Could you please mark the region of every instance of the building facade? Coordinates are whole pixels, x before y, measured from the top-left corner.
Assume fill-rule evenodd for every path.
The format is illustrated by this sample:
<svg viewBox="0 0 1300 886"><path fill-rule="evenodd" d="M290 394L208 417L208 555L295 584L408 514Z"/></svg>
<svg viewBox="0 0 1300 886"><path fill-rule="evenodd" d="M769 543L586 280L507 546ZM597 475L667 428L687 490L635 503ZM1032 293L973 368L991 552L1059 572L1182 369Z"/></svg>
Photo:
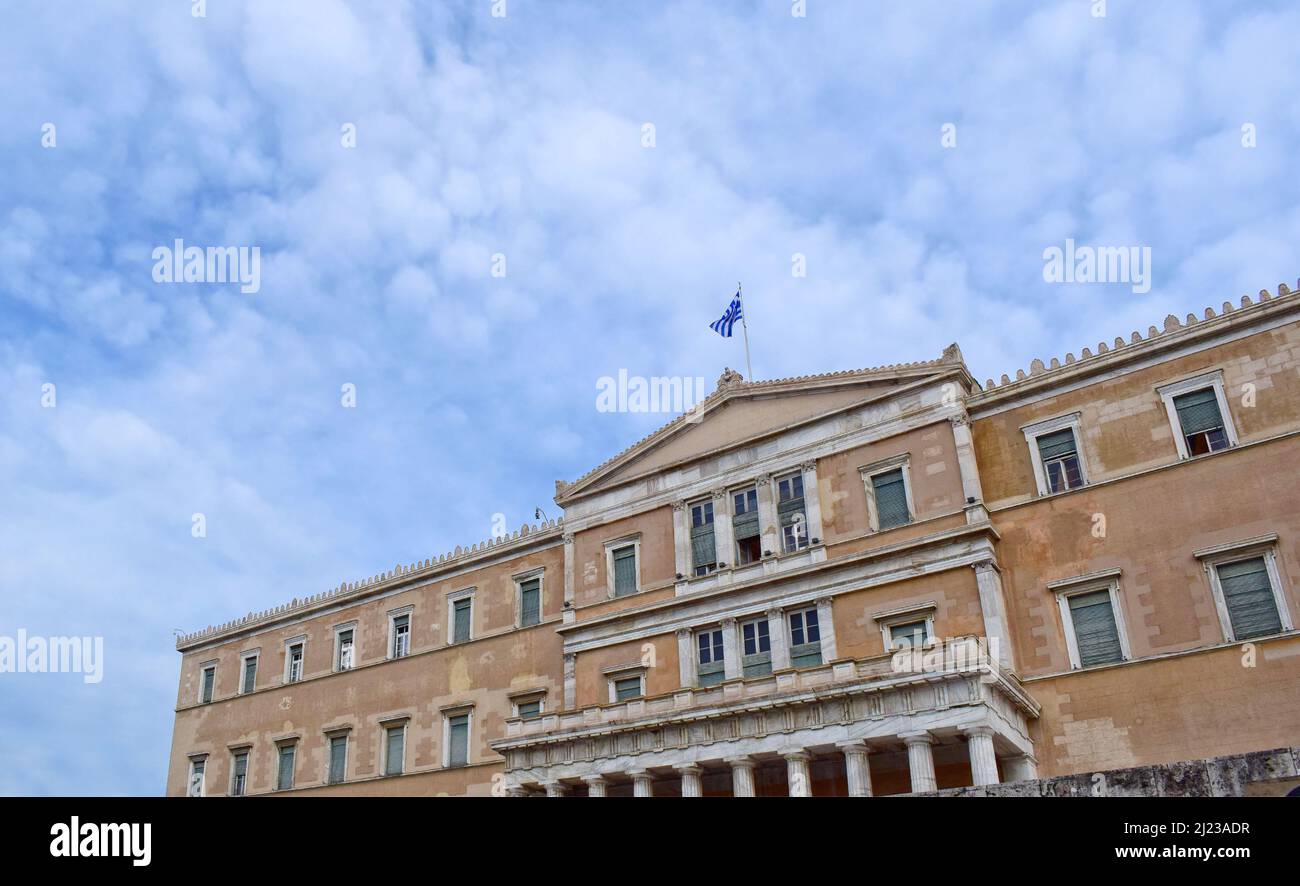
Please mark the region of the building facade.
<svg viewBox="0 0 1300 886"><path fill-rule="evenodd" d="M1300 733L1300 596L1292 579L1300 570L1300 298L1285 287L1191 316L978 385L954 344L934 361L753 383L729 371L701 405L555 493L565 517L180 638L181 666L168 794L355 794L543 796L888 795L1023 782L1290 747Z"/></svg>

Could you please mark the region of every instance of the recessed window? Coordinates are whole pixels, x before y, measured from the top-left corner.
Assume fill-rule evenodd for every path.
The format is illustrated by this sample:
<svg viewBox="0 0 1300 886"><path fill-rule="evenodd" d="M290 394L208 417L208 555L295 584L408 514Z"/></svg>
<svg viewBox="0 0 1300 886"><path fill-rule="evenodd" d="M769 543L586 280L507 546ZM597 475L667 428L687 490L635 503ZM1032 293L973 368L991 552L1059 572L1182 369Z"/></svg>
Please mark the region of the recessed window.
<svg viewBox="0 0 1300 886"><path fill-rule="evenodd" d="M907 647L914 648L921 648L928 642L928 624L925 619L892 624L887 627L890 641L890 649L896 650Z"/></svg>
<svg viewBox="0 0 1300 886"><path fill-rule="evenodd" d="M292 789L294 782L294 771L296 755L296 743L287 743L279 746L278 751L277 789L282 791Z"/></svg>
<svg viewBox="0 0 1300 886"><path fill-rule="evenodd" d="M349 628L337 632L336 670L345 671L351 669L354 664L355 629Z"/></svg>
<svg viewBox="0 0 1300 886"><path fill-rule="evenodd" d="M733 530L736 547L735 561L738 566L760 561L762 552L757 492L756 486L732 492L733 512Z"/></svg>
<svg viewBox="0 0 1300 886"><path fill-rule="evenodd" d="M336 735L329 738L329 767L327 779L328 783L333 784L341 783L345 780L348 739L348 735Z"/></svg>
<svg viewBox="0 0 1300 886"><path fill-rule="evenodd" d="M301 642L292 642L287 648L286 683L294 683L300 681L303 676L303 671L305 651L305 644Z"/></svg>
<svg viewBox="0 0 1300 886"><path fill-rule="evenodd" d="M641 675L614 679L614 701L619 702L643 697L643 679Z"/></svg>
<svg viewBox="0 0 1300 886"><path fill-rule="evenodd" d="M188 797L200 797L204 796L206 764L206 758L191 759L190 771L187 792Z"/></svg>
<svg viewBox="0 0 1300 886"><path fill-rule="evenodd" d="M714 527L714 509L712 499L707 499L690 505L690 517L691 521L690 532L692 556L692 564L694 575L699 576L705 575L717 569L717 560Z"/></svg>
<svg viewBox="0 0 1300 886"><path fill-rule="evenodd" d="M246 795L249 757L247 750L233 754L232 761L231 796L240 797Z"/></svg>
<svg viewBox="0 0 1300 886"><path fill-rule="evenodd" d="M452 610L453 626L452 643L462 643L467 642L471 639L472 629L472 614L473 600L471 596L452 601Z"/></svg>
<svg viewBox="0 0 1300 886"><path fill-rule="evenodd" d="M396 659L404 657L410 653L411 623L409 612L390 616L390 647L389 652L390 658Z"/></svg>
<svg viewBox="0 0 1300 886"><path fill-rule="evenodd" d="M384 772L386 776L400 775L404 772L405 724L387 727L385 731L385 765Z"/></svg>
<svg viewBox="0 0 1300 886"><path fill-rule="evenodd" d="M721 629L712 629L696 633L697 653L697 681L699 686L711 686L721 682L725 677L725 661L723 633Z"/></svg>
<svg viewBox="0 0 1300 886"><path fill-rule="evenodd" d="M1040 436L1036 441L1039 452L1045 479L1049 492L1055 493L1081 487L1083 483L1080 463L1073 428L1067 428L1062 430Z"/></svg>
<svg viewBox="0 0 1300 886"><path fill-rule="evenodd" d="M1237 445L1237 438L1224 392L1222 371L1216 370L1198 376L1162 386L1157 389L1166 407L1180 458L1189 458L1212 453Z"/></svg>
<svg viewBox="0 0 1300 886"><path fill-rule="evenodd" d="M539 624L541 619L541 577L537 576L520 581L518 585L519 589L519 599L520 627L527 627Z"/></svg>
<svg viewBox="0 0 1300 886"><path fill-rule="evenodd" d="M618 597L637 593L637 566L636 562L637 546L633 544L629 544L614 548L611 552L611 560L614 577L613 588L613 596Z"/></svg>
<svg viewBox="0 0 1300 886"><path fill-rule="evenodd" d="M215 682L216 665L208 665L203 667L201 671L200 692L200 703L211 703L213 699Z"/></svg>
<svg viewBox="0 0 1300 886"><path fill-rule="evenodd" d="M1112 576L1102 579L1087 576L1049 583L1048 587L1056 592L1071 663L1073 668L1086 668L1126 661L1130 657L1116 570Z"/></svg>
<svg viewBox="0 0 1300 886"><path fill-rule="evenodd" d="M882 641L886 652L892 652L911 649L916 650L929 646L934 640L934 628L933 619L936 608L933 602L921 605L913 605L900 609L879 613L873 616L880 627L882 634Z"/></svg>
<svg viewBox="0 0 1300 886"><path fill-rule="evenodd" d="M791 665L796 668L820 665L822 661L818 613L815 608L788 613L791 648Z"/></svg>
<svg viewBox="0 0 1300 886"><path fill-rule="evenodd" d="M469 765L470 715L466 713L448 717L447 724L448 759L446 766L455 767Z"/></svg>
<svg viewBox="0 0 1300 886"><path fill-rule="evenodd" d="M516 706L516 716L525 719L536 719L540 717L543 711L543 703L541 698L531 700L518 702Z"/></svg>
<svg viewBox="0 0 1300 886"><path fill-rule="evenodd" d="M1216 590L1221 609L1226 615L1231 634L1230 639L1236 641L1279 633L1289 628L1283 617L1284 610L1279 606L1282 596L1273 576L1270 561L1273 557L1271 550L1266 554L1212 564L1217 586Z"/></svg>
<svg viewBox="0 0 1300 886"><path fill-rule="evenodd" d="M772 669L769 620L764 617L744 622L741 626L742 648L742 672L744 677L759 676L771 673Z"/></svg>
<svg viewBox="0 0 1300 886"><path fill-rule="evenodd" d="M781 529L783 550L788 553L807 547L809 543L805 510L803 478L802 473L796 473L777 480L778 498L778 518Z"/></svg>
<svg viewBox="0 0 1300 886"><path fill-rule="evenodd" d="M255 652L243 656L243 663L241 681L241 694L245 694L253 692L255 688L258 660L258 656Z"/></svg>
<svg viewBox="0 0 1300 886"><path fill-rule="evenodd" d="M911 520L905 488L903 469L899 468L871 476L871 480L874 492L878 517L878 528L882 530L908 524Z"/></svg>

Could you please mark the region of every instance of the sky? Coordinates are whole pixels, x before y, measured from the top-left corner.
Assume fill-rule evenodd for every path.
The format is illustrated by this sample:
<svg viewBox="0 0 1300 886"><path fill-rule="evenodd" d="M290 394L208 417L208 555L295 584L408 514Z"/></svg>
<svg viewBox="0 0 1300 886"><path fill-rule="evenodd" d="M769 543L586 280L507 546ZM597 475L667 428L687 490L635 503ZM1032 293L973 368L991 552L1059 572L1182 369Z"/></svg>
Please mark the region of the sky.
<svg viewBox="0 0 1300 886"><path fill-rule="evenodd" d="M235 0L9 0L0 19L0 637L102 637L102 680L66 673L0 673L0 795L163 793L180 663L174 636L452 550L531 521L536 507L555 518L554 481L575 479L672 417L597 409L601 377L703 377L710 392L725 366L746 372L742 340L711 331L741 281L755 377L768 379L933 358L955 340L979 381L1216 305L1298 280L1300 75L1292 63L1300 11L1291 1L1108 0L1003 1L733 0L667 2ZM1150 285L1048 282L1043 253L1067 243L1150 248ZM157 281L155 249L188 246L258 248L260 284Z"/></svg>

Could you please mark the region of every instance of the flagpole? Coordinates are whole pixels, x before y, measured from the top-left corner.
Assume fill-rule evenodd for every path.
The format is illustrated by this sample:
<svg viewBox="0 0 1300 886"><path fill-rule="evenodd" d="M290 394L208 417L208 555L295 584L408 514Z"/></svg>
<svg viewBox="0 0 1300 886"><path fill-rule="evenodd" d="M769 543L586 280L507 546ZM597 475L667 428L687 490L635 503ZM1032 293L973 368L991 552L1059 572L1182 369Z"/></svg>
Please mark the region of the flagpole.
<svg viewBox="0 0 1300 886"><path fill-rule="evenodd" d="M743 307L743 299L741 293L741 284L738 283L737 297L741 305L741 314L743 335L744 335L747 376L748 381L752 382L755 380L753 376L750 360L750 355L747 328L747 324Z"/></svg>

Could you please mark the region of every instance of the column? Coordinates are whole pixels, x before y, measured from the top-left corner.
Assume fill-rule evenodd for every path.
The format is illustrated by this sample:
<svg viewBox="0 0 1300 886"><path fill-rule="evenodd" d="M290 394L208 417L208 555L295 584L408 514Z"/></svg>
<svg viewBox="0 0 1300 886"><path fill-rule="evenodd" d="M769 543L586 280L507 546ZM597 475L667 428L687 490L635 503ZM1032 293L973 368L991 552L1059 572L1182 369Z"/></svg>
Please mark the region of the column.
<svg viewBox="0 0 1300 886"><path fill-rule="evenodd" d="M702 769L694 764L689 764L675 767L681 776L681 793L683 797L702 797L702 785L701 781Z"/></svg>
<svg viewBox="0 0 1300 886"><path fill-rule="evenodd" d="M993 729L988 726L975 726L963 730L968 739L968 749L974 786L994 784L999 783L999 778L993 740Z"/></svg>
<svg viewBox="0 0 1300 886"><path fill-rule="evenodd" d="M738 623L735 618L724 618L721 622L721 628L723 632L724 652L724 677L728 680L741 678L743 671L741 657L741 649Z"/></svg>
<svg viewBox="0 0 1300 886"><path fill-rule="evenodd" d="M693 645L692 630L683 628L676 632L678 644L679 674L680 686L684 688L694 687L696 680L696 665L697 657Z"/></svg>
<svg viewBox="0 0 1300 886"><path fill-rule="evenodd" d="M837 659L837 653L833 614L833 605L831 597L823 597L816 600L819 631L823 663L828 663Z"/></svg>
<svg viewBox="0 0 1300 886"><path fill-rule="evenodd" d="M728 506L729 496L726 490L714 490L712 495L716 557L720 569L735 565L735 554L734 527Z"/></svg>
<svg viewBox="0 0 1300 886"><path fill-rule="evenodd" d="M926 731L900 734L899 738L903 740L907 748L911 782L911 789L913 793L931 792L937 790L932 751L932 736Z"/></svg>
<svg viewBox="0 0 1300 886"><path fill-rule="evenodd" d="M1014 662L1006 612L1005 601L999 570L991 558L972 565L975 572L986 637L988 641L990 656L1002 667L1014 670Z"/></svg>
<svg viewBox="0 0 1300 886"><path fill-rule="evenodd" d="M1038 777L1035 758L1031 755L1023 754L1008 758L1004 761L1007 774L1007 778L1009 782L1036 780Z"/></svg>
<svg viewBox="0 0 1300 886"><path fill-rule="evenodd" d="M562 612L563 623L568 624L573 622L576 618L576 612L574 608L574 570L575 566L574 551L574 535L570 531L563 534L564 554L564 587L563 594L564 606Z"/></svg>
<svg viewBox="0 0 1300 886"><path fill-rule="evenodd" d="M967 522L981 522L989 518L983 506L982 490L969 422L968 416L964 414L950 418L965 503L968 508L973 504L980 505L967 511Z"/></svg>
<svg viewBox="0 0 1300 886"><path fill-rule="evenodd" d="M633 779L634 793L634 797L652 797L652 776L645 770L636 770L626 773Z"/></svg>
<svg viewBox="0 0 1300 886"><path fill-rule="evenodd" d="M786 761L787 766L788 792L791 797L812 797L809 764L811 755L805 751L799 749L798 751L788 752L782 755Z"/></svg>
<svg viewBox="0 0 1300 886"><path fill-rule="evenodd" d="M576 705L576 653L565 653L563 657L564 669L564 706L566 710L572 710Z"/></svg>
<svg viewBox="0 0 1300 886"><path fill-rule="evenodd" d="M731 766L733 779L733 797L755 797L754 771L755 763L752 758L745 756L740 757L729 758L725 761Z"/></svg>
<svg viewBox="0 0 1300 886"><path fill-rule="evenodd" d="M607 796L607 780L602 776L599 775L595 776L587 776L582 779L588 785L588 797L603 797Z"/></svg>
<svg viewBox="0 0 1300 886"><path fill-rule="evenodd" d="M788 631L786 627L783 609L776 607L767 610L772 667L774 671L791 668Z"/></svg>
<svg viewBox="0 0 1300 886"><path fill-rule="evenodd" d="M689 519L685 501L673 502L674 543L675 557L675 571L681 581L693 575Z"/></svg>
<svg viewBox="0 0 1300 886"><path fill-rule="evenodd" d="M804 504L806 523L806 528L810 545L824 539L822 521L817 474L817 466L815 461L810 461L802 465L804 492Z"/></svg>
<svg viewBox="0 0 1300 886"><path fill-rule="evenodd" d="M566 785L558 781L549 781L544 783L545 792L547 797L562 797L567 795L568 789Z"/></svg>
<svg viewBox="0 0 1300 886"><path fill-rule="evenodd" d="M775 499L775 490L770 476L758 478L756 483L758 503L761 546L764 556L768 552L775 553L779 551L779 528L777 524L777 511Z"/></svg>
<svg viewBox="0 0 1300 886"><path fill-rule="evenodd" d="M839 745L845 756L847 781L850 797L872 797L872 789L869 760L869 751L865 741L856 741Z"/></svg>

